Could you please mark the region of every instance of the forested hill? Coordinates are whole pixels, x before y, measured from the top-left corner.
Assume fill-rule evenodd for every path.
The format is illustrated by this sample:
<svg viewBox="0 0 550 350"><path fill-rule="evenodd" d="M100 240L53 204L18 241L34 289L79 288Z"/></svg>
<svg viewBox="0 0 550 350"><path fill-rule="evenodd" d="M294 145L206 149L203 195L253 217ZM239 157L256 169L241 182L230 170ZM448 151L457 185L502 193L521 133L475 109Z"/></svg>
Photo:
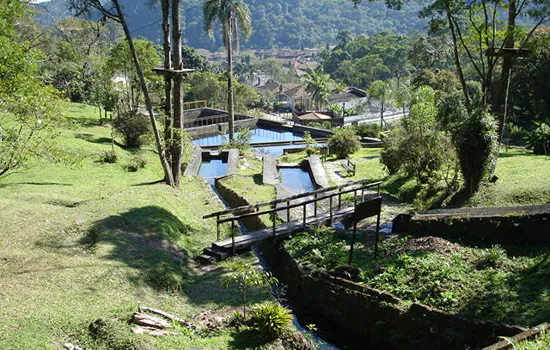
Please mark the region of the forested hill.
<svg viewBox="0 0 550 350"><path fill-rule="evenodd" d="M406 33L412 30L423 30L426 22L418 17L418 11L427 0L415 0L407 2L401 11L388 9L383 2L364 1L355 8L351 0L244 0L251 10L253 24L253 33L249 41L241 45L246 48L274 48L287 47L291 48L310 47L333 43L338 32L347 28L354 34L364 34L371 35L379 31L388 30L397 33ZM160 8L149 8L147 0L121 0L131 28L133 35L146 37L158 43L160 36ZM182 0L185 23L184 38L187 44L196 48L215 50L222 46L221 38L211 39L206 36L203 29L202 6L203 0ZM42 23L51 23L52 21L68 14L65 8L66 0L55 0L41 4L40 8L44 11L44 6L51 15L44 15L39 18Z"/></svg>

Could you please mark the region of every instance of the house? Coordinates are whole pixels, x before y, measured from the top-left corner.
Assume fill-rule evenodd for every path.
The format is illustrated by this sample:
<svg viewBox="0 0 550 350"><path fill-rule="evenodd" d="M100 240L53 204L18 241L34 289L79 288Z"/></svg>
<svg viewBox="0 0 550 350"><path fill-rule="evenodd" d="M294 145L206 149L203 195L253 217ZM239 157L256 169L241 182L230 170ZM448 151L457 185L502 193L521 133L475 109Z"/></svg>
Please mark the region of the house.
<svg viewBox="0 0 550 350"><path fill-rule="evenodd" d="M278 111L290 112L299 109L306 110L309 106L309 97L306 91L306 84L298 83L281 83L271 80L259 88L260 90L272 92L275 96L273 101L277 106Z"/></svg>
<svg viewBox="0 0 550 350"><path fill-rule="evenodd" d="M366 91L364 90L353 87L351 87L346 91L329 96L329 105L337 104L344 108L352 108L357 109L358 106L364 104L368 99Z"/></svg>

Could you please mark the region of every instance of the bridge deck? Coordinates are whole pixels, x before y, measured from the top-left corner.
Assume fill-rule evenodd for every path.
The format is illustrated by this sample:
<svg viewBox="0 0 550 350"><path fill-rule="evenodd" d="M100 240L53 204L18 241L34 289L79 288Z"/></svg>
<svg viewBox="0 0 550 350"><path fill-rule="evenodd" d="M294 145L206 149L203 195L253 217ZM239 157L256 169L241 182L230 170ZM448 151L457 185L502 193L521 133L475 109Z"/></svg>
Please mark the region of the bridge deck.
<svg viewBox="0 0 550 350"><path fill-rule="evenodd" d="M273 227L266 228L256 231L243 234L235 237L235 250L238 251L248 248L260 242L273 237ZM275 234L276 238L283 238L295 233L303 230L303 220L295 220L276 226ZM315 225L327 225L330 221L330 213L322 213L314 217L306 218L306 225L314 226ZM354 212L354 206L333 211L333 221L342 220L346 218ZM213 243L213 247L223 250L230 251L232 250L232 239L230 236L229 238Z"/></svg>

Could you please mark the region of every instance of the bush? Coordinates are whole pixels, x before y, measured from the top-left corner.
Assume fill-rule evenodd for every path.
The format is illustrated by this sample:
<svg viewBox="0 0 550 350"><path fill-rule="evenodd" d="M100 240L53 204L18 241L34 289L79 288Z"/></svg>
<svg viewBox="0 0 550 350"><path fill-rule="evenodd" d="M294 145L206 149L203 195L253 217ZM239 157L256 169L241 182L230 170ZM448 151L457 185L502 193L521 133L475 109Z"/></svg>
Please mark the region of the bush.
<svg viewBox="0 0 550 350"><path fill-rule="evenodd" d="M508 144L519 146L524 145L528 136L528 134L526 130L520 126L516 125L512 123L506 123L504 133L504 140L508 140Z"/></svg>
<svg viewBox="0 0 550 350"><path fill-rule="evenodd" d="M379 125L374 123L362 123L364 124L359 124L355 126L355 130L356 134L362 137L380 138L379 134L380 134L381 130Z"/></svg>
<svg viewBox="0 0 550 350"><path fill-rule="evenodd" d="M429 86L417 89L415 98L412 103L409 116L405 119L384 137L384 148L381 154L381 161L386 167L390 174L394 174L402 170L409 176L416 178L419 183L424 184L431 183L436 184L441 177L442 170L456 168L456 156L449 137L440 130L440 125L436 120L437 110L435 106L435 93Z"/></svg>
<svg viewBox="0 0 550 350"><path fill-rule="evenodd" d="M306 143L306 146L305 151L308 156L319 153L319 150L317 142L312 138L310 133L307 130L304 134L304 139Z"/></svg>
<svg viewBox="0 0 550 350"><path fill-rule="evenodd" d="M475 109L471 113L467 113L465 120L452 129L453 137L457 150L457 154L460 162L460 166L464 179L465 189L471 194L478 190L479 186L482 181L490 176L491 172L491 168L495 159L498 143L498 138L495 121L493 117L483 109Z"/></svg>
<svg viewBox="0 0 550 350"><path fill-rule="evenodd" d="M220 148L223 149L231 149L233 148L238 149L241 154L250 149L250 144L253 133L249 128L242 128L235 133L233 141L229 142L223 142Z"/></svg>
<svg viewBox="0 0 550 350"><path fill-rule="evenodd" d="M118 161L118 157L117 153L113 150L109 151L104 151L100 154L100 158L102 162L112 164L117 162Z"/></svg>
<svg viewBox="0 0 550 350"><path fill-rule="evenodd" d="M261 336L269 340L274 340L280 338L290 326L292 322L292 316L289 310L285 308L275 301L267 301L253 308L249 322L252 328L253 328L260 332Z"/></svg>
<svg viewBox="0 0 550 350"><path fill-rule="evenodd" d="M359 139L352 128L345 128L336 130L335 134L328 139L328 147L331 154L335 154L339 158L344 158L351 154L352 154L359 150L361 146Z"/></svg>
<svg viewBox="0 0 550 350"><path fill-rule="evenodd" d="M545 123L540 123L536 122L535 124L537 127L534 131L530 132L527 137L527 142L529 146L535 154L541 155L542 154L546 155L550 149L550 126Z"/></svg>
<svg viewBox="0 0 550 350"><path fill-rule="evenodd" d="M136 111L131 111L119 115L114 122L114 129L124 138L124 144L128 147L140 147L143 143L145 136L150 133L151 127L149 117Z"/></svg>
<svg viewBox="0 0 550 350"><path fill-rule="evenodd" d="M140 155L135 155L130 161L130 162L126 167L126 169L130 172L136 172L140 170L141 169L145 168L148 163L147 159Z"/></svg>

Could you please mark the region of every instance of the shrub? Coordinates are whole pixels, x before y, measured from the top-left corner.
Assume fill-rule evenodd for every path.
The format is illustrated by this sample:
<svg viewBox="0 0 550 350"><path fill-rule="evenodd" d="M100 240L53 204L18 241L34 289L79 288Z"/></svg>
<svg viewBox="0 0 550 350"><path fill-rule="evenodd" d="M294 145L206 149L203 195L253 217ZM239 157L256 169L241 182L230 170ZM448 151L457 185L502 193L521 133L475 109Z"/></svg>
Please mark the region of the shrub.
<svg viewBox="0 0 550 350"><path fill-rule="evenodd" d="M307 130L304 134L304 139L306 143L305 153L309 156L313 154L319 153L319 150L317 142L312 138L310 133Z"/></svg>
<svg viewBox="0 0 550 350"><path fill-rule="evenodd" d="M416 178L422 184L435 183L439 180L441 171L445 169L453 169L452 165L456 164L456 156L449 137L440 130L440 126L436 120L437 110L435 106L435 93L430 87L424 87L416 90L416 95L412 103L409 116L405 119L384 137L384 148L381 154L381 161L386 167L390 174L394 174L402 170L409 176Z"/></svg>
<svg viewBox="0 0 550 350"><path fill-rule="evenodd" d="M356 134L362 137L368 137L377 138L381 137L379 135L381 130L379 125L374 123L362 123L364 124L359 124L355 126L355 128Z"/></svg>
<svg viewBox="0 0 550 350"><path fill-rule="evenodd" d="M104 151L100 154L100 158L102 162L112 164L117 162L118 160L118 156L116 152L117 151L112 150L110 151Z"/></svg>
<svg viewBox="0 0 550 350"><path fill-rule="evenodd" d="M493 117L483 109L475 109L471 113L467 113L466 119L453 129L453 137L457 150L457 154L460 162L460 166L464 179L466 190L471 194L478 190L480 183L491 175L491 168L495 159L498 143L498 138L495 121Z"/></svg>
<svg viewBox="0 0 550 350"><path fill-rule="evenodd" d="M526 130L520 126L516 125L512 123L506 123L504 133L504 139L507 139L509 144L516 145L524 145L528 136L528 134Z"/></svg>
<svg viewBox="0 0 550 350"><path fill-rule="evenodd" d="M147 159L140 155L135 155L130 161L130 162L126 167L126 169L130 172L136 172L140 170L141 169L145 168L148 163Z"/></svg>
<svg viewBox="0 0 550 350"><path fill-rule="evenodd" d="M541 155L542 154L546 155L550 149L550 127L547 123L534 122L537 127L534 131L530 132L527 137L527 142L529 146L535 154Z"/></svg>
<svg viewBox="0 0 550 350"><path fill-rule="evenodd" d="M285 308L275 301L268 301L254 307L251 313L250 321L249 322L252 328L256 329L263 337L269 340L279 339L290 326L292 321L292 316L289 310Z"/></svg>
<svg viewBox="0 0 550 350"><path fill-rule="evenodd" d="M328 139L328 147L331 154L335 154L339 158L344 158L349 155L354 153L360 149L361 145L357 136L352 128L345 128L336 130L335 134Z"/></svg>
<svg viewBox="0 0 550 350"><path fill-rule="evenodd" d="M238 130L235 134L233 141L229 142L225 142L221 145L220 149L229 149L233 148L237 149L242 153L246 151L250 148L250 144L253 133L249 128L245 128Z"/></svg>
<svg viewBox="0 0 550 350"><path fill-rule="evenodd" d="M143 143L145 136L150 133L151 127L149 118L145 115L136 111L130 111L119 115L118 115L114 122L114 129L124 138L124 144L129 147L140 147Z"/></svg>

